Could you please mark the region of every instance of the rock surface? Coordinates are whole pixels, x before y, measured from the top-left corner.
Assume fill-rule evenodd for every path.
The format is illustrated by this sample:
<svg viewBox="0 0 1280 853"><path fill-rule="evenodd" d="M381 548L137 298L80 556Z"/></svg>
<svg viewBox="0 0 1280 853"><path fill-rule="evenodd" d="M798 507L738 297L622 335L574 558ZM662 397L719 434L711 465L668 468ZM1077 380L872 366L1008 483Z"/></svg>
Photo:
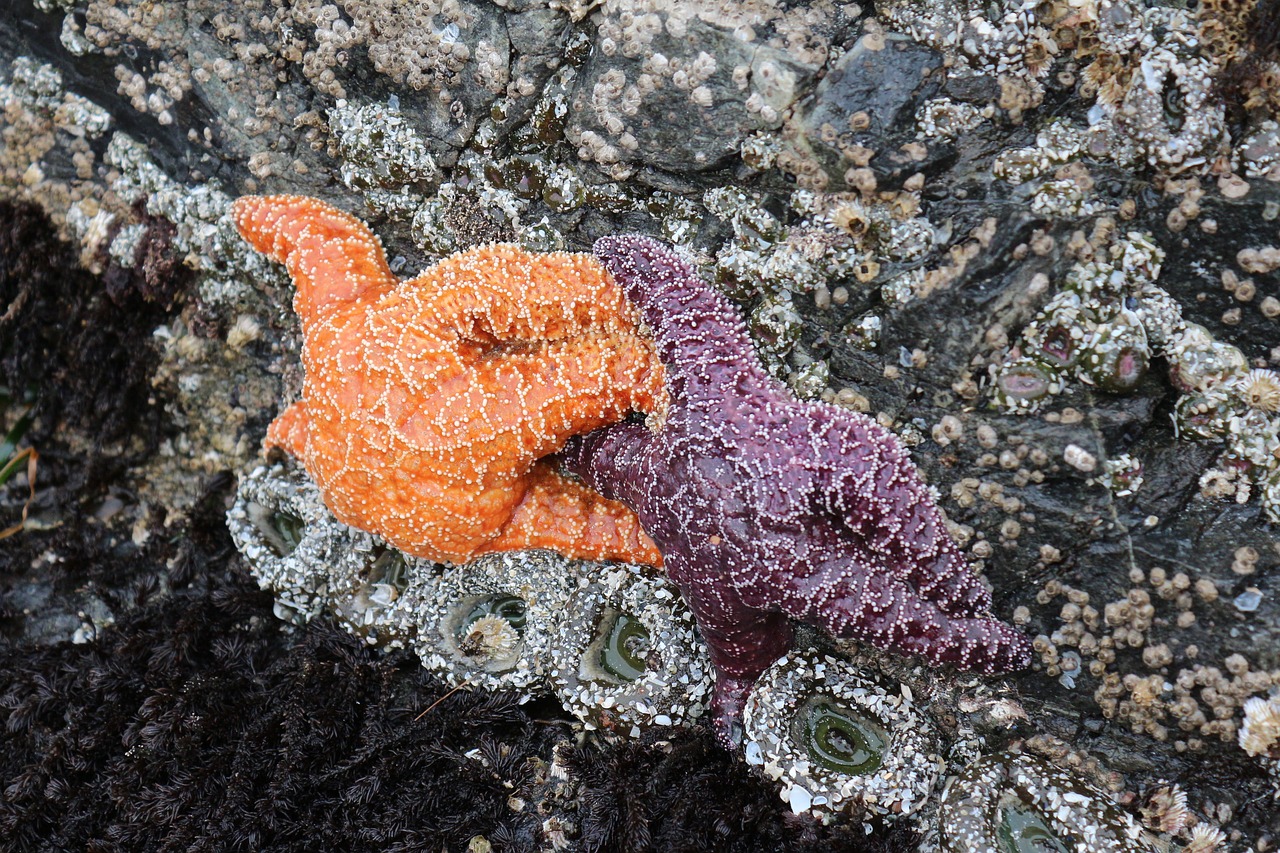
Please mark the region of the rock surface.
<svg viewBox="0 0 1280 853"><path fill-rule="evenodd" d="M1190 843L1192 820L1164 821L1155 792L1176 783L1194 820L1229 834L1231 849L1272 850L1280 837L1274 760L1248 757L1235 743L1246 700L1280 687L1280 482L1276 408L1249 372L1280 369L1280 138L1276 124L1276 5L1099 3L881 2L872 10L842 3L486 2L19 0L0 13L1 355L5 428L41 453L26 531L0 542L0 613L6 661L41 661L118 624L127 633L164 601L198 601L233 560L207 504L225 501L231 476L257 461L265 426L302 386L288 280L236 237L227 207L241 193L316 195L368 220L403 278L456 249L499 238L537 249L585 249L600 235L640 231L674 243L742 307L768 369L801 394L864 410L900 434L940 499L956 537L992 586L996 613L1039 638L1034 669L1004 680L982 680L881 660L950 739L977 732L991 753L1010 746L1079 768L1177 849ZM656 810L621 819L607 793L669 760L655 737L643 744L575 750L581 837L547 819L510 848L606 838L619 820L652 821L653 838L672 838L670 800L646 788ZM786 805L765 791L758 821L794 847L829 837L861 850L858 832L786 823ZM1082 362L1046 368L1037 336L1068 302ZM1101 369L1139 323L1141 365L1112 393ZM1 527L17 521L31 492L24 472L0 487ZM35 681L3 684L10 733L36 718L24 702ZM1188 399L1200 393L1232 413L1199 427ZM241 613L261 633L271 606L259 599ZM900 843L907 830L879 828L870 843ZM21 741L32 762L54 747L39 739ZM671 762L697 753L679 735ZM552 758L542 739L513 746ZM198 662L180 678L214 677Z"/></svg>

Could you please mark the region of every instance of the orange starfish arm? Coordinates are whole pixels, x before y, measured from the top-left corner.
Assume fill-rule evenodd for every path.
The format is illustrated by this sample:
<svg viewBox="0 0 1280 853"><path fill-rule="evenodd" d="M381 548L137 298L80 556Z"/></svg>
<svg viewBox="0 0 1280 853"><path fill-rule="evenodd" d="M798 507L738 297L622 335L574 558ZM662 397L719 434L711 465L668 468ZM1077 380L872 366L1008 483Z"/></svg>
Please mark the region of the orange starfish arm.
<svg viewBox="0 0 1280 853"><path fill-rule="evenodd" d="M446 258L403 285L430 294L421 307L441 329L455 335L458 340L486 344L521 341L546 342L576 337L588 331L634 330L638 317L603 267L590 255L575 253L533 254L508 243L473 248Z"/></svg>
<svg viewBox="0 0 1280 853"><path fill-rule="evenodd" d="M399 283L388 266L380 241L363 222L313 197L283 196L248 196L237 199L232 206L233 219L240 233L257 251L285 264L296 286L294 308L304 321L316 319L317 315L344 304L371 301L394 288Z"/></svg>
<svg viewBox="0 0 1280 853"><path fill-rule="evenodd" d="M662 567L662 556L653 542L641 528L633 512L620 502L607 499L579 483L565 478L547 462L539 462L530 474L524 496L498 537L485 545L478 553L484 553L533 548L547 549L589 560L615 560L639 563Z"/></svg>
<svg viewBox="0 0 1280 853"><path fill-rule="evenodd" d="M305 459L307 446L309 423L304 401L298 401L286 408L269 425L264 443L265 448L279 447L299 459Z"/></svg>
<svg viewBox="0 0 1280 853"><path fill-rule="evenodd" d="M523 445L506 458L537 458L557 451L570 436L584 433L627 416L628 411L662 412L666 400L664 371L649 341L636 332L637 316L606 270L591 256L564 253L532 254L512 245L500 244L474 248L444 259L382 300L363 332L379 343L369 346L368 365L403 377L403 383L379 400L407 440L423 448L459 441L486 443L495 450L510 438ZM423 408L420 396L429 389L437 405Z"/></svg>

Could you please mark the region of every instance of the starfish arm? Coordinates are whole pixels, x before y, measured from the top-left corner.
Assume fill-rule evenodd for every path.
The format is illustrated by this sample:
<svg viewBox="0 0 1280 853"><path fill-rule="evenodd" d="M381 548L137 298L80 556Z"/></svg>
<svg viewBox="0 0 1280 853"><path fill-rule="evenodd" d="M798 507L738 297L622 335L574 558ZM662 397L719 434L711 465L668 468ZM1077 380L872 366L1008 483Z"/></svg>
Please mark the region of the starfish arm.
<svg viewBox="0 0 1280 853"><path fill-rule="evenodd" d="M882 565L943 612L952 616L975 617L990 611L990 594L973 572L949 533L924 483L919 479L905 449L889 431L856 412L837 412L828 417L840 417L841 424L823 439L838 463L820 468L819 489L828 510L848 528L850 537L865 547L867 558Z"/></svg>
<svg viewBox="0 0 1280 853"><path fill-rule="evenodd" d="M540 462L529 476L525 493L500 535L477 553L535 548L548 549L590 560L615 560L662 567L662 556L653 542L641 528L634 514L623 504L605 498L578 483L566 479L546 462Z"/></svg>
<svg viewBox="0 0 1280 853"><path fill-rule="evenodd" d="M836 636L861 640L883 649L922 656L934 666L946 664L987 673L1023 669L1030 663L1031 644L1025 636L992 617L951 617L920 596L904 580L856 563L836 573L804 579L801 593L782 604L791 616L820 625ZM814 594L815 589L821 589L824 594Z"/></svg>
<svg viewBox="0 0 1280 853"><path fill-rule="evenodd" d="M380 242L363 222L314 197L283 196L247 196L237 199L232 206L233 220L241 235L258 251L285 265L296 286L294 306L304 323L340 306L371 301L394 288L398 282L388 265Z"/></svg>
<svg viewBox="0 0 1280 853"><path fill-rule="evenodd" d="M690 265L670 249L654 239L638 236L613 236L600 238L592 249L638 310L647 328L653 333L659 358L673 376L672 396L696 396L713 388L747 390L769 383L756 358L744 322L728 299L701 280Z"/></svg>
<svg viewBox="0 0 1280 853"><path fill-rule="evenodd" d="M653 527L659 507L654 499L657 474L654 457L659 437L642 424L622 421L570 439L559 456L566 471L582 479L585 484L611 500L617 500L637 510L642 525Z"/></svg>
<svg viewBox="0 0 1280 853"><path fill-rule="evenodd" d="M489 389L491 409L527 413L527 431L542 438L531 450L537 457L556 451L568 437L619 420L632 410L655 412L665 408L664 372L650 342L635 331L636 314L612 279L592 256L577 254L536 255L506 244L473 249L445 259L406 284L388 301L388 321L403 315L413 318L399 330L388 328L388 360L396 363L408 387L440 387L443 360L434 353L450 353L449 362L465 370L470 387ZM419 350L433 355L427 359L414 359Z"/></svg>
<svg viewBox="0 0 1280 853"><path fill-rule="evenodd" d="M289 406L274 419L268 428L264 442L266 448L278 447L286 451L298 459L305 460L309 434L309 423L305 401L298 401Z"/></svg>
<svg viewBox="0 0 1280 853"><path fill-rule="evenodd" d="M620 421L633 411L661 412L666 410L665 372L653 353L651 343L633 333L591 330L572 340L551 341L542 345L536 357L517 352L500 361L489 357L473 356L469 363L478 383L493 390L493 394L509 396L511 408L529 412L523 427L541 439L533 450L535 457L557 452L569 438Z"/></svg>
<svg viewBox="0 0 1280 853"><path fill-rule="evenodd" d="M747 695L761 673L789 649L793 640L792 625L785 614L777 610L765 610L749 606L731 585L723 583L721 572L700 570L696 562L679 543L668 549L666 570L694 615L717 675L711 703L713 731L723 746L734 750L740 740L740 722Z"/></svg>
<svg viewBox="0 0 1280 853"><path fill-rule="evenodd" d="M469 249L446 258L403 285L420 299L420 312L434 320L436 326L458 340L485 345L526 342L538 343L574 339L591 332L633 330L637 314L600 264L591 256L579 253L533 254L511 244L497 244Z"/></svg>

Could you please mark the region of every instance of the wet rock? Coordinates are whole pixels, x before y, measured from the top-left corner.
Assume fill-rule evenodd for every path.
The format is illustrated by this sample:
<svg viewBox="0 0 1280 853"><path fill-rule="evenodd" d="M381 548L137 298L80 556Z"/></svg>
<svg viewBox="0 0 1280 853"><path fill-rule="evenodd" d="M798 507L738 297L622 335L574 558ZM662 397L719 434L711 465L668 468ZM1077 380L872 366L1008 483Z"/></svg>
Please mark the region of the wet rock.
<svg viewBox="0 0 1280 853"><path fill-rule="evenodd" d="M899 185L905 178L934 164L943 156L942 152L901 148L915 140L913 117L920 104L939 90L941 84L942 54L905 36L878 32L865 34L838 61L788 121L785 130L798 173L819 187L833 190L857 185L852 170L870 167L882 189Z"/></svg>
<svg viewBox="0 0 1280 853"><path fill-rule="evenodd" d="M784 111L800 96L818 71L817 65L795 61L783 51L742 41L736 35L695 18L674 27L660 25L611 28L606 20L589 59L582 69L571 97L568 139L578 145L580 157L603 164L638 164L680 172L706 170L720 165L737 153L752 132L779 128Z"/></svg>

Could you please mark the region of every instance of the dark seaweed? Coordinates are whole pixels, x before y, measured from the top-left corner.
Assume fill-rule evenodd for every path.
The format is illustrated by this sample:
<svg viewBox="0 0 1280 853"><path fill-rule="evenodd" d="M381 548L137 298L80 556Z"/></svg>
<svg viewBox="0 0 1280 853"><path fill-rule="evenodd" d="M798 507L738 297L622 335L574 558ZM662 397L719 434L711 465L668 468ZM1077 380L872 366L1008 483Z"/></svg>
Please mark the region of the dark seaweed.
<svg viewBox="0 0 1280 853"><path fill-rule="evenodd" d="M288 850L344 849L415 850L464 849L472 835L494 833L523 842L510 849L529 849L539 821L530 812L513 812L507 800L534 772L526 757L549 754L556 729L533 722L512 695L458 691L418 718L447 692L408 655L382 655L330 626L314 624L291 635L272 615L270 598L253 587L232 555L221 513L228 482L209 492L168 548L166 562L175 563L185 584L168 597L142 606L88 645L16 646L0 651L0 849L17 851Z"/></svg>
<svg viewBox="0 0 1280 853"><path fill-rule="evenodd" d="M920 840L908 831L880 829L869 837L860 823L846 820L825 828L807 817L795 817L780 799L776 787L752 775L739 758L717 747L708 729L675 732L651 731L641 741L625 743L603 751L588 747L562 748L560 754L573 779L581 783L580 821L583 849L595 853L647 853L651 851L788 851L813 850L885 853L914 850Z"/></svg>

